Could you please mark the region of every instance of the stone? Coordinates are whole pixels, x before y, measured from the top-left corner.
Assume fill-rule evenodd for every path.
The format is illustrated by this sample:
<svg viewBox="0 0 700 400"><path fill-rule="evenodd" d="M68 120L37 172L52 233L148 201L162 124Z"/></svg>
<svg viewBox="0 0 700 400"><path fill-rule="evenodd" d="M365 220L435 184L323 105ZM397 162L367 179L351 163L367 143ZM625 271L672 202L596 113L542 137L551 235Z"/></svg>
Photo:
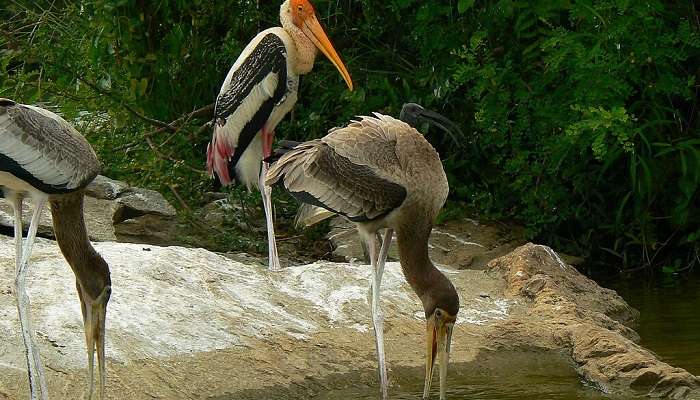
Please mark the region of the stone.
<svg viewBox="0 0 700 400"><path fill-rule="evenodd" d="M511 253L489 263L490 273L506 281L505 290L507 294L525 299L529 303L528 314L532 321L537 321L537 328L528 321L522 324L515 324L510 321L503 321L504 328L495 331L507 329L510 340L501 340L499 349L511 349L520 346L533 346L532 336L543 330L548 333L538 345L569 350L576 369L582 378L607 393L685 399L700 399L700 378L693 375L682 369L673 367L661 361L651 352L638 345L639 337L630 327L639 316L639 312L626 304L622 298L613 291L601 287L568 265L549 247L530 243L517 249Z"/></svg>
<svg viewBox="0 0 700 400"><path fill-rule="evenodd" d="M176 210L160 193L147 189L130 187L125 183L99 175L87 188L84 203L85 220L89 237L91 241L120 241L164 245L178 244ZM0 199L0 227L4 227L3 232L7 235L13 235L13 212L9 203L4 199ZM50 210L47 205L41 215L37 235L46 238L54 238L53 226ZM31 201L26 199L23 210L23 227L26 233L32 214Z"/></svg>
<svg viewBox="0 0 700 400"><path fill-rule="evenodd" d="M171 218L176 216L176 209L158 192L153 190L141 188L131 188L121 194L117 201L118 206L113 217L113 222L117 224L125 220L148 214L161 216Z"/></svg>
<svg viewBox="0 0 700 400"><path fill-rule="evenodd" d="M114 225L115 238L120 242L149 244L165 246L179 244L177 237L178 233L178 226L175 219L153 214L146 214L136 217L127 219Z"/></svg>
<svg viewBox="0 0 700 400"><path fill-rule="evenodd" d="M309 393L323 393L347 386L350 381L357 387L377 387L374 341L367 301L371 269L366 264L319 262L269 272L264 261L246 257L229 258L203 249L106 242L94 244L111 267L113 290L107 314L107 398L149 399L228 398L302 398ZM571 368L591 386L625 398L642 395L683 400L700 399L700 378L666 364L635 342L639 339L628 326L638 314L613 292L599 287L566 264L549 248L529 243L489 263L488 271L442 269L458 290L461 306L453 337L450 375L465 371L482 371L490 358L517 359L526 368L528 359L539 360L546 353L568 358L555 369ZM28 271L28 288L32 306L32 318L48 375L49 390L54 398L81 398L85 388L85 358L80 307L75 290L75 278L54 242L39 238ZM422 381L425 323L421 304L406 282L398 262L386 264L382 288L382 305L385 317L385 340L390 382L402 381L397 371L406 371L408 382ZM0 397L23 398L27 393L27 378L14 298L11 289L15 253L11 237L0 238L0 302Z"/></svg>
<svg viewBox="0 0 700 400"><path fill-rule="evenodd" d="M116 239L122 242L141 243L160 245L171 245L178 244L176 210L160 193L153 190L138 188L131 188L121 194L116 200L116 209L112 217Z"/></svg>
<svg viewBox="0 0 700 400"><path fill-rule="evenodd" d="M461 220L450 221L433 228L429 243L429 250L432 261L442 265L450 265L457 269L485 269L488 262L507 253L516 247L525 243L523 227L504 224L487 224L466 218ZM354 224L339 215L329 221L330 230L326 237L331 243L334 249L333 253L335 257L349 261L356 260L369 260ZM388 259L398 260L398 251L396 246L391 246Z"/></svg>
<svg viewBox="0 0 700 400"><path fill-rule="evenodd" d="M242 212L241 206L232 203L226 198L215 200L205 205L199 212L203 223L210 227L220 227L224 225L228 219L234 218ZM243 221L235 221L239 223Z"/></svg>
<svg viewBox="0 0 700 400"><path fill-rule="evenodd" d="M99 175L86 187L85 192L87 196L99 199L108 200L113 200L118 197L130 187L126 182L116 180L100 175Z"/></svg>
<svg viewBox="0 0 700 400"><path fill-rule="evenodd" d="M93 241L115 241L116 239L112 222L112 216L116 208L115 202L108 200L104 200L85 196L84 205L85 220L89 238ZM13 211L11 205L4 199L0 199L0 226L5 227L4 232L7 235L13 235ZM50 238L54 238L53 224L49 206L45 206L40 218L40 223L37 232L38 237ZM25 201L23 209L23 228L26 235L32 215L33 210L31 201Z"/></svg>

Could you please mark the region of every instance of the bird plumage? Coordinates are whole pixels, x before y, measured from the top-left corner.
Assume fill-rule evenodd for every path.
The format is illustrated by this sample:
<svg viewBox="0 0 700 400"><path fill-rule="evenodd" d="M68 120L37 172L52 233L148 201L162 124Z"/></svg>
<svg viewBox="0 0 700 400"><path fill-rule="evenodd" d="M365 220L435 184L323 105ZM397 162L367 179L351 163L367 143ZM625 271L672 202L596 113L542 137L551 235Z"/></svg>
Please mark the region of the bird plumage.
<svg viewBox="0 0 700 400"><path fill-rule="evenodd" d="M387 379L383 338L383 315L379 301L381 280L390 244L396 230L401 266L406 279L422 302L426 318L426 377L424 389L424 399L429 395L435 356L439 354L440 364L441 399L445 398L447 363L453 326L459 309L459 299L455 288L446 276L436 268L429 258L428 239L435 219L446 200L449 189L447 179L437 152L418 131L406 123L381 113L370 117L361 117L342 128L334 128L323 138L302 143L290 150L282 149L283 154L271 167L266 176L266 185L280 184L300 201L343 215L355 223L369 251L373 272L370 294L382 399L388 398ZM385 227L381 251L377 247L376 234Z"/></svg>
<svg viewBox="0 0 700 400"><path fill-rule="evenodd" d="M47 194L66 193L86 186L100 172L100 164L94 151L74 127L59 116L49 111L35 106L20 104L3 98L0 103L0 182L4 186L18 185L17 189L33 188ZM8 182L12 177L21 181Z"/></svg>
<svg viewBox="0 0 700 400"><path fill-rule="evenodd" d="M216 101L214 115L214 133L207 151L207 164L210 175L215 172L222 184L230 184L234 176L249 188L257 186L262 157L262 149L260 145L251 145L260 131L265 127L271 131L296 103L299 77L293 66L293 62L297 59L296 48L289 34L283 28L270 28L257 35L244 50L227 75Z"/></svg>
<svg viewBox="0 0 700 400"><path fill-rule="evenodd" d="M386 115L376 114L372 117L362 117L345 127L334 129L323 138L303 143L285 154L271 167L266 180L268 184L280 183L293 195L305 203L309 203L346 216L352 221L368 223L389 215L393 211L400 208L406 201L411 202L419 193L423 201L430 198L431 210L424 218L433 219L447 197L448 185L438 154L419 132L405 123ZM430 183L430 190L425 190L426 183Z"/></svg>
<svg viewBox="0 0 700 400"><path fill-rule="evenodd" d="M336 67L351 90L353 86L350 76L317 18L313 5L307 0L285 0L280 7L280 20L282 27L271 28L260 33L248 44L229 71L216 101L213 138L207 148L207 168L210 175L217 175L223 185L231 184L234 177L249 188L256 187L261 191L268 235L268 262L271 270L278 270L280 266L275 237L271 193L271 189L262 183L268 166L262 159L271 156L274 131L277 125L296 103L300 75L311 72L318 50L322 51Z"/></svg>
<svg viewBox="0 0 700 400"><path fill-rule="evenodd" d="M104 344L106 309L111 292L110 274L108 265L90 244L85 227L83 212L84 187L100 172L100 164L95 153L87 141L71 125L58 115L38 107L20 104L8 99L0 99L0 188L11 204L14 212L15 258L15 292L17 297L20 326L26 350L31 399L48 399L48 392L39 353L36 349L36 342L29 318L29 301L25 287L26 273L42 210L46 202L50 202L56 239L61 250L74 272L83 315L89 367L89 399L93 395L93 361L96 350L100 374L100 398L104 398L105 376ZM31 197L35 205L26 241L22 241L22 205L24 197Z"/></svg>

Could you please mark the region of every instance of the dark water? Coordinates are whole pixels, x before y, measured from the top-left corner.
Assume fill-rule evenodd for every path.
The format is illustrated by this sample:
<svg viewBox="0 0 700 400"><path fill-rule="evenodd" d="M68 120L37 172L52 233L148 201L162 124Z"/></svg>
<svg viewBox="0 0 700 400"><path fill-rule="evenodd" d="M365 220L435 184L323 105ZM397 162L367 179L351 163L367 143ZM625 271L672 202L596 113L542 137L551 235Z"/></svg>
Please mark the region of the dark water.
<svg viewBox="0 0 700 400"><path fill-rule="evenodd" d="M603 282L603 285L615 290L632 306L641 312L639 324L635 329L641 336L641 345L651 350L664 361L674 366L683 368L695 375L700 375L700 271L693 274L677 276L662 276L654 279L650 279L643 283L627 281Z"/></svg>
<svg viewBox="0 0 700 400"><path fill-rule="evenodd" d="M446 396L451 400L465 399L476 400L585 400L612 399L599 391L582 383L564 354L542 354L512 353L489 356L497 359L477 361L468 365L454 365L450 366L449 389ZM394 380L397 374L407 374L411 379L399 378L400 383L390 387L390 398L394 400L422 400L423 382L414 378L421 375L419 370L392 371L391 375ZM359 389L353 388L322 394L316 398L327 400L356 399L363 400L377 400L377 387ZM431 399L439 399L439 385L436 378L434 384Z"/></svg>

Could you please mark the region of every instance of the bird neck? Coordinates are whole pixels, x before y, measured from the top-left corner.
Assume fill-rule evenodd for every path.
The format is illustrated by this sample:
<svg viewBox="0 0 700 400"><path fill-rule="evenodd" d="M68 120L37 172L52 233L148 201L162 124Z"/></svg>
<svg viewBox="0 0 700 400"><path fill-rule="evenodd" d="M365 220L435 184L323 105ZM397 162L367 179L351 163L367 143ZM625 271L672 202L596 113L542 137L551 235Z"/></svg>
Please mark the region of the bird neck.
<svg viewBox="0 0 700 400"><path fill-rule="evenodd" d="M299 75L304 75L308 73L312 70L318 50L314 43L308 38L304 32L293 23L291 14L289 11L289 6L288 2L284 2L280 9L280 21L282 26L289 35L294 43L296 50L296 58L293 63L295 72ZM288 56L295 57L289 53Z"/></svg>
<svg viewBox="0 0 700 400"><path fill-rule="evenodd" d="M432 228L430 225L424 226L412 224L397 230L397 242L401 266L406 280L425 304L424 298L429 292L433 282L437 277L437 275L443 275L433 264L429 257L428 246L428 239Z"/></svg>
<svg viewBox="0 0 700 400"><path fill-rule="evenodd" d="M49 201L52 215L55 237L60 249L73 271L79 284L93 299L97 298L105 287L111 284L108 265L92 246L87 234L83 213L83 201L84 195L82 190L71 193L51 196Z"/></svg>
<svg viewBox="0 0 700 400"><path fill-rule="evenodd" d="M287 29L288 33L292 36L296 49L296 61L294 64L296 73L303 76L312 70L318 50L314 43L297 27L293 26L291 29Z"/></svg>
<svg viewBox="0 0 700 400"><path fill-rule="evenodd" d="M436 307L440 307L452 315L457 315L459 308L459 297L455 288L447 277L435 267L429 257L428 248L428 240L432 227L430 223L422 224L412 223L397 230L397 239L401 266L406 279L422 302L426 318L433 314Z"/></svg>

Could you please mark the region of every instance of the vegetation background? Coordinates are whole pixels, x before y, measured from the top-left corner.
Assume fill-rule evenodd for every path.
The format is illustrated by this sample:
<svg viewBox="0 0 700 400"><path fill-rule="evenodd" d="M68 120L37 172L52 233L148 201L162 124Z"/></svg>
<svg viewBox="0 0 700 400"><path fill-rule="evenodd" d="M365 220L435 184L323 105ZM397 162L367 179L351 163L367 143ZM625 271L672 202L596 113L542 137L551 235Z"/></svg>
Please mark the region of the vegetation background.
<svg viewBox="0 0 700 400"><path fill-rule="evenodd" d="M277 129L278 137L301 139L316 138L355 115L376 111L397 115L403 102L414 101L441 112L460 124L465 135L456 142L446 135L428 135L443 157L452 190L443 218L454 218L469 213L492 219L508 219L525 225L531 238L589 258L589 269L642 270L672 273L693 268L700 260L700 141L698 111L700 71L700 14L694 1L637 0L441 0L314 0L318 14L352 74L357 90L349 92L331 64L319 56L313 73L302 81L300 100L293 113ZM129 0L4 0L0 6L0 96L55 107L69 120L75 120L103 159L106 175L167 193L184 210L199 207L213 184L203 171L211 104L228 69L247 42L261 29L278 25L279 1ZM234 234L222 238L218 245L231 248L251 245L233 240Z"/></svg>

